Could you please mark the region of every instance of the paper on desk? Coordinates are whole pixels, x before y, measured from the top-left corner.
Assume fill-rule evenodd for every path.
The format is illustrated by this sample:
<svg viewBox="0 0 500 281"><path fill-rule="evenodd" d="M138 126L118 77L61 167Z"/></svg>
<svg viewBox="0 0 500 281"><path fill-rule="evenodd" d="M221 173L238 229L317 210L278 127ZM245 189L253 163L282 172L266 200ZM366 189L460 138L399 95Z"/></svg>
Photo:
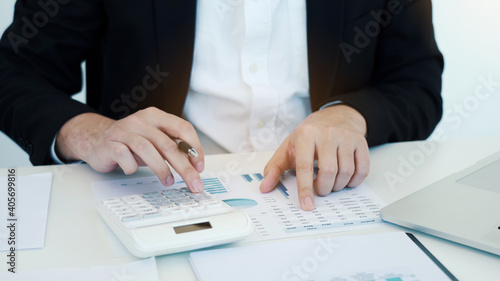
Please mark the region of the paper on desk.
<svg viewBox="0 0 500 281"><path fill-rule="evenodd" d="M17 177L16 192L16 210L17 224L15 237L16 241L16 250L25 249L44 248L48 208L52 181L52 173L37 174ZM7 177L0 177L1 192L0 199L0 220L4 221L4 225L6 225L8 216L7 188L2 188L7 186ZM6 227L2 226L0 229L0 251L5 251L10 247L7 242L8 234L10 237L10 230Z"/></svg>
<svg viewBox="0 0 500 281"><path fill-rule="evenodd" d="M190 256L190 261L199 281L233 281L300 280L316 281L339 280L352 281L385 280L411 281L422 280L452 280L402 231L392 233L382 233L366 235L334 237L330 236L304 240L292 240L248 246L192 252Z"/></svg>
<svg viewBox="0 0 500 281"><path fill-rule="evenodd" d="M65 281L69 280L76 281L86 281L90 280L95 281L118 281L123 280L158 281L157 269L155 259L154 257L145 259L117 266L104 266L85 268L62 268L41 270L25 271L16 272L15 274L11 273L0 273L0 280L21 281L30 281L34 280L41 281Z"/></svg>

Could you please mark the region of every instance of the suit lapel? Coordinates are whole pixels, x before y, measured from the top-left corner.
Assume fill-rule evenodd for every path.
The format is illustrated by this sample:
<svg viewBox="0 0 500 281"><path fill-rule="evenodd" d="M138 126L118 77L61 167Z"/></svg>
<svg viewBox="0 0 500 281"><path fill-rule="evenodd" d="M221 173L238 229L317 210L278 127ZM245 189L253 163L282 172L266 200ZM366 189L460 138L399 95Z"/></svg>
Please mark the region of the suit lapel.
<svg viewBox="0 0 500 281"><path fill-rule="evenodd" d="M341 43L344 18L344 12L345 0L307 0L306 6L307 12L308 59L310 88L311 106L314 111L323 105L321 103L329 97L335 85L334 79L337 72L340 51L338 46Z"/></svg>

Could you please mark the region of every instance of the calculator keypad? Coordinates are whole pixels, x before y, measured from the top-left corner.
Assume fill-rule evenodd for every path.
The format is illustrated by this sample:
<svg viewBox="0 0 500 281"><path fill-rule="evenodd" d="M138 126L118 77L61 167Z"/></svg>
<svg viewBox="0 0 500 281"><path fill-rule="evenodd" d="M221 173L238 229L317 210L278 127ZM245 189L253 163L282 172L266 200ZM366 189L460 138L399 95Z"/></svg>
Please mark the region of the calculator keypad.
<svg viewBox="0 0 500 281"><path fill-rule="evenodd" d="M163 223L214 215L228 213L232 208L220 200L214 198L206 192L198 193L191 193L187 187L177 189L171 189L154 192L124 196L120 198L113 198L104 200L100 202L111 213L126 227L139 227Z"/></svg>

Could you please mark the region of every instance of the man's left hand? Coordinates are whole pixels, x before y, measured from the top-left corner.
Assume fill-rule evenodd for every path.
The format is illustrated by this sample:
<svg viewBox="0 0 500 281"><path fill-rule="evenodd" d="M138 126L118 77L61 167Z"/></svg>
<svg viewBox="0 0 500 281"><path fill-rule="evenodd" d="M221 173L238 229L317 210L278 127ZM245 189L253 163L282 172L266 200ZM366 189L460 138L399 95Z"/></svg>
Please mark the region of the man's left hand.
<svg viewBox="0 0 500 281"><path fill-rule="evenodd" d="M318 196L326 196L332 192L341 190L345 187L356 187L367 177L369 169L369 151L367 142L365 138L366 132L366 122L364 118L358 111L347 105L334 105L311 114L289 135L275 153L266 166L264 172L264 179L260 187L261 192L267 193L273 190L276 186L282 173L289 169L296 169L299 200L303 210L311 210L315 209L313 189ZM318 161L318 175L314 180L314 172L315 160Z"/></svg>

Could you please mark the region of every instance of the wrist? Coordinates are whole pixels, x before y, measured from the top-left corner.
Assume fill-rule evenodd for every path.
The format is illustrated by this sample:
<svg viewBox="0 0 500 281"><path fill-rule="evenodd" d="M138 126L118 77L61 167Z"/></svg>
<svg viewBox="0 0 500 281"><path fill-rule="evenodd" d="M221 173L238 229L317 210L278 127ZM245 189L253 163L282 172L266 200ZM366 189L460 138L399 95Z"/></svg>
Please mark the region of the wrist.
<svg viewBox="0 0 500 281"><path fill-rule="evenodd" d="M72 118L65 123L61 128L56 138L55 149L56 155L64 162L71 162L81 160L85 161L92 151L94 145L100 142L104 131L106 129L115 121L109 118L93 113L83 113Z"/></svg>
<svg viewBox="0 0 500 281"><path fill-rule="evenodd" d="M331 117L340 121L350 128L357 132L366 137L367 133L367 124L365 119L363 115L358 111L352 107L346 104L340 103L321 109L321 111L325 111L329 113Z"/></svg>

